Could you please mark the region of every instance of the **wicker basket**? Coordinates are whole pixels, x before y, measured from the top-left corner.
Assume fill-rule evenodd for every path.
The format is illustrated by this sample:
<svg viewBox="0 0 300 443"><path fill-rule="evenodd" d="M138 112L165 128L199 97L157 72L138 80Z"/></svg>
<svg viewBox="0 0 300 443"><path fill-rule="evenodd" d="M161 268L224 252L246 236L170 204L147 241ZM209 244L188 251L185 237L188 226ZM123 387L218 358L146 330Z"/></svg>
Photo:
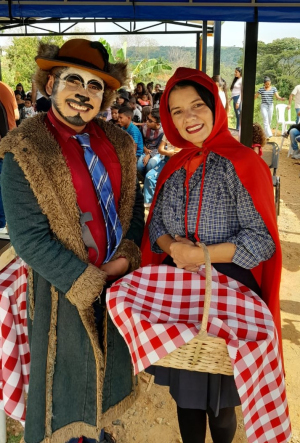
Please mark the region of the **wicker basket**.
<svg viewBox="0 0 300 443"><path fill-rule="evenodd" d="M154 364L160 366L202 372L206 372L214 374L233 375L233 371L225 340L220 338L210 337L207 333L207 325L211 296L211 264L209 254L205 245L201 244L205 256L206 278L205 299L202 323L198 335L186 344L177 349Z"/></svg>

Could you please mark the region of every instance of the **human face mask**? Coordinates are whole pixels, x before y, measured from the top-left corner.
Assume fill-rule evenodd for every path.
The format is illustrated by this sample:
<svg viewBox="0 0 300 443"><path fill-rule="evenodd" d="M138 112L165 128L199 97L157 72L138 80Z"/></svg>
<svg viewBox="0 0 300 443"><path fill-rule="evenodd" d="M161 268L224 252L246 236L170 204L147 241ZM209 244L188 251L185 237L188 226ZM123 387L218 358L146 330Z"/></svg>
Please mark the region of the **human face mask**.
<svg viewBox="0 0 300 443"><path fill-rule="evenodd" d="M104 83L102 79L86 71L71 67L62 71L60 75L53 74L54 82L51 97L55 115L62 121L69 126L80 130L99 113L103 97L104 89Z"/></svg>

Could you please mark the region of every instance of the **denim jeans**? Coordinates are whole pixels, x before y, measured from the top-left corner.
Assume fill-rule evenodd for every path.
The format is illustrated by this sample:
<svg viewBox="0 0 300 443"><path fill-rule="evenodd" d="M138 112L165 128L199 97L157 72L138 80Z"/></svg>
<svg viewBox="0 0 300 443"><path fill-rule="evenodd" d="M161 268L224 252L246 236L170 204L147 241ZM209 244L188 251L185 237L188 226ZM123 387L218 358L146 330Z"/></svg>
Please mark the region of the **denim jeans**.
<svg viewBox="0 0 300 443"><path fill-rule="evenodd" d="M166 164L168 160L168 156L165 156L159 163L156 167L152 169L146 174L144 184L144 203L148 204L152 203L158 177L165 164Z"/></svg>
<svg viewBox="0 0 300 443"><path fill-rule="evenodd" d="M289 134L291 142L292 149L295 151L297 151L298 147L298 144L296 140L296 137L300 136L300 131L295 128L294 128L290 130Z"/></svg>
<svg viewBox="0 0 300 443"><path fill-rule="evenodd" d="M141 175L145 176L151 169L155 168L160 161L161 161L162 157L160 154L157 154L150 158L146 166L144 166L143 159L145 158L145 154L142 154L139 158L137 162L137 169Z"/></svg>
<svg viewBox="0 0 300 443"><path fill-rule="evenodd" d="M4 211L2 200L1 189L1 178L2 164L3 160L0 160L0 229L5 227L6 223L6 221Z"/></svg>
<svg viewBox="0 0 300 443"><path fill-rule="evenodd" d="M240 121L241 103L240 104L237 110L236 108L236 104L240 96L239 95L237 96L232 97L233 101L233 106L236 118L236 129L239 130Z"/></svg>
<svg viewBox="0 0 300 443"><path fill-rule="evenodd" d="M260 109L261 107L261 112L263 120L263 124L266 137L269 138L273 135L271 129L270 125L271 125L273 113L274 105L270 105L262 103Z"/></svg>
<svg viewBox="0 0 300 443"><path fill-rule="evenodd" d="M298 124L300 119L300 115L299 117L298 112L300 112L300 108L295 108L296 114L296 124Z"/></svg>

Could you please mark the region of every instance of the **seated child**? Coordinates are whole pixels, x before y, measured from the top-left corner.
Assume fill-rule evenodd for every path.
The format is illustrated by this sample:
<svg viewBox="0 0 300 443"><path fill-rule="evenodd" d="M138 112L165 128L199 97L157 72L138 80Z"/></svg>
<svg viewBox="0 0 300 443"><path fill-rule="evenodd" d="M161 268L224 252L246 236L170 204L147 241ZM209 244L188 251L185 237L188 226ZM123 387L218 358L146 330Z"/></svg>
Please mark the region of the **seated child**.
<svg viewBox="0 0 300 443"><path fill-rule="evenodd" d="M165 136L163 136L162 140L158 148L158 152L162 158L160 162L152 169L146 174L144 182L144 204L145 208L150 207L154 196L157 180L163 168L169 159L171 157L175 154L181 150L173 146L169 143Z"/></svg>
<svg viewBox="0 0 300 443"><path fill-rule="evenodd" d="M154 94L153 99L153 108L159 108L160 102L163 92L158 92Z"/></svg>
<svg viewBox="0 0 300 443"><path fill-rule="evenodd" d="M158 148L164 134L162 127L159 113L159 109L153 109L147 118L146 124L143 124L141 129L143 137L144 147L144 152L139 159L137 164L137 168L140 174L144 176L161 161L161 157L158 153Z"/></svg>
<svg viewBox="0 0 300 443"><path fill-rule="evenodd" d="M116 101L117 104L121 106L128 106L129 98L129 93L123 89L118 91L118 95Z"/></svg>
<svg viewBox="0 0 300 443"><path fill-rule="evenodd" d="M24 106L25 104L24 111L24 118L28 118L34 116L36 113L32 105L32 100L29 98L25 98L25 101Z"/></svg>
<svg viewBox="0 0 300 443"><path fill-rule="evenodd" d="M123 130L124 130L130 134L134 141L136 148L136 156L138 160L141 155L142 155L143 151L143 138L141 133L139 129L132 123L133 113L132 109L128 107L121 107L118 112L118 121Z"/></svg>
<svg viewBox="0 0 300 443"><path fill-rule="evenodd" d="M147 119L151 112L151 106L144 106L142 109L142 122L145 123L147 122Z"/></svg>
<svg viewBox="0 0 300 443"><path fill-rule="evenodd" d="M262 148L266 143L266 139L264 131L262 127L259 123L253 123L253 128L252 145L252 149L260 156L262 156Z"/></svg>
<svg viewBox="0 0 300 443"><path fill-rule="evenodd" d="M17 126L19 126L21 122L25 117L25 113L24 109L25 107L25 103L23 99L21 97L21 93L19 90L15 90L14 92L16 100L18 106L19 114L19 118L16 122Z"/></svg>
<svg viewBox="0 0 300 443"><path fill-rule="evenodd" d="M149 99L147 94L143 94L141 98L137 98L137 102L143 107L146 106L150 106L151 104L150 100Z"/></svg>
<svg viewBox="0 0 300 443"><path fill-rule="evenodd" d="M129 106L133 111L133 117L132 121L135 123L141 123L142 118L142 114L140 110L137 108L136 99L137 98L133 97L129 100Z"/></svg>
<svg viewBox="0 0 300 443"><path fill-rule="evenodd" d="M111 109L111 119L109 121L110 123L115 124L119 126L120 126L118 122L118 112L121 106L117 104L113 105L112 105L110 109Z"/></svg>

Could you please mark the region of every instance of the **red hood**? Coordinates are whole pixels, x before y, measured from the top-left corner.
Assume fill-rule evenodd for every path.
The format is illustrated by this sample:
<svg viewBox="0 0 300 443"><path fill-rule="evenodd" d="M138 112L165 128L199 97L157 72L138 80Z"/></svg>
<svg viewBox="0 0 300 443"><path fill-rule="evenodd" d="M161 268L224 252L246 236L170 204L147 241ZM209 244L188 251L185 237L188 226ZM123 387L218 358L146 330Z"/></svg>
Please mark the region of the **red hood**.
<svg viewBox="0 0 300 443"><path fill-rule="evenodd" d="M232 138L230 133L228 130L227 115L223 105L219 97L218 88L214 81L213 81L205 74L203 72L188 68L178 68L173 76L168 81L160 102L160 113L162 125L167 139L175 146L182 148L195 148L195 146L181 137L174 125L169 111L168 100L170 92L177 83L183 80L189 80L199 84L205 87L214 95L215 105L215 120L213 130L202 146L209 150L215 143L215 137L221 134L228 134Z"/></svg>

